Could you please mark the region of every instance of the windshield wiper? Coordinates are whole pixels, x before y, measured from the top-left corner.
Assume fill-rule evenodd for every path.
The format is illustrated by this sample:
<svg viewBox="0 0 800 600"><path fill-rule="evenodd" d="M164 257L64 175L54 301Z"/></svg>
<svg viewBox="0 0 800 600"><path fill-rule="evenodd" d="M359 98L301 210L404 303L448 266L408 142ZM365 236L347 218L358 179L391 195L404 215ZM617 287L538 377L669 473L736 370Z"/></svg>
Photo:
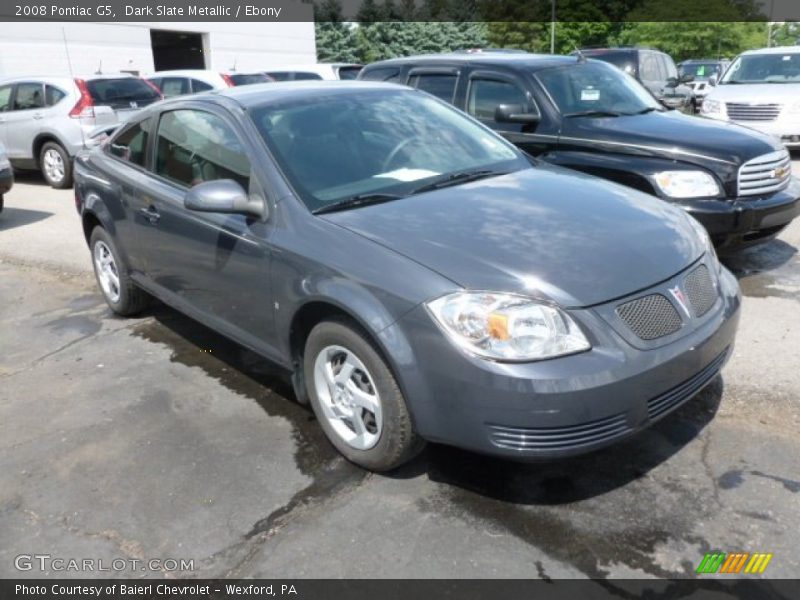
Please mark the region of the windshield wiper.
<svg viewBox="0 0 800 600"><path fill-rule="evenodd" d="M586 110L588 111L577 112L566 114L564 118L587 117L617 117L623 115L623 113L616 112L612 111L598 110Z"/></svg>
<svg viewBox="0 0 800 600"><path fill-rule="evenodd" d="M644 114L655 111L660 111L658 108L654 107L646 107L646 108L631 114L635 115L639 115Z"/></svg>
<svg viewBox="0 0 800 600"><path fill-rule="evenodd" d="M382 203L387 202L405 197L405 196L397 194L377 193L367 193L350 197L318 208L312 211L313 214L322 214Z"/></svg>
<svg viewBox="0 0 800 600"><path fill-rule="evenodd" d="M411 193L416 194L461 184L486 178L496 176L505 175L507 172L498 171L487 169L480 169L476 170L472 170L450 173L439 179L414 189Z"/></svg>

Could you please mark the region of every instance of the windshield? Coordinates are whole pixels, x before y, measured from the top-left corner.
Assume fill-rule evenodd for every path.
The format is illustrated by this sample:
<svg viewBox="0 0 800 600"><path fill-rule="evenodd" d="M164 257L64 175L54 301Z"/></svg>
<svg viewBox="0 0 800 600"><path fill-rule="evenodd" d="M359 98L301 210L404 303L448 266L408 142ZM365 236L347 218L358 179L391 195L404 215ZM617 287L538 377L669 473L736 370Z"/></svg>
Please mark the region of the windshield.
<svg viewBox="0 0 800 600"><path fill-rule="evenodd" d="M635 80L618 69L607 64L594 62L588 62L545 69L536 72L536 76L549 94L564 117L595 114L630 115L655 110L661 110L661 106L644 87Z"/></svg>
<svg viewBox="0 0 800 600"><path fill-rule="evenodd" d="M715 74L719 75L722 69L720 63L712 62L707 62L705 63L691 63L680 65L680 71L681 75L691 75L697 80L706 80Z"/></svg>
<svg viewBox="0 0 800 600"><path fill-rule="evenodd" d="M636 76L637 72L636 64L637 62L637 55L628 51L603 51L594 53L589 52L584 53L587 57L605 62L613 65L628 74Z"/></svg>
<svg viewBox="0 0 800 600"><path fill-rule="evenodd" d="M720 83L726 84L747 83L800 83L800 53L778 53L776 54L763 54L743 55L737 58L726 72Z"/></svg>
<svg viewBox="0 0 800 600"><path fill-rule="evenodd" d="M108 78L85 81L88 91L96 105L105 105L115 108L141 108L161 99L159 93L150 85L140 78L127 77L118 79Z"/></svg>
<svg viewBox="0 0 800 600"><path fill-rule="evenodd" d="M250 113L260 133L300 197L312 211L358 196L376 194L407 195L447 175L480 169L500 173L530 167L530 163L511 144L451 107L423 93L405 90L350 90L316 94L312 97L295 98L257 108Z"/></svg>

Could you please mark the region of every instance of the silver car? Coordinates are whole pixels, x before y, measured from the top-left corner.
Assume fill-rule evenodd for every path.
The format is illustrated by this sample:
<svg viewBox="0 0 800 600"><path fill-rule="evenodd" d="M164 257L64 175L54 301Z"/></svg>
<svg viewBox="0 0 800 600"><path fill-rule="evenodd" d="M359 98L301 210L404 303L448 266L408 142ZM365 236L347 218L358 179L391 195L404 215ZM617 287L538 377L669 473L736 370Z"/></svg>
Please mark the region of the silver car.
<svg viewBox="0 0 800 600"><path fill-rule="evenodd" d="M19 77L0 80L0 143L5 145L11 164L18 169L40 169L47 183L56 188L70 188L72 181L72 159L78 152L86 147L89 134L98 128L127 120L142 108L162 98L161 93L153 86L142 79L126 74L96 75L85 78L51 77Z"/></svg>

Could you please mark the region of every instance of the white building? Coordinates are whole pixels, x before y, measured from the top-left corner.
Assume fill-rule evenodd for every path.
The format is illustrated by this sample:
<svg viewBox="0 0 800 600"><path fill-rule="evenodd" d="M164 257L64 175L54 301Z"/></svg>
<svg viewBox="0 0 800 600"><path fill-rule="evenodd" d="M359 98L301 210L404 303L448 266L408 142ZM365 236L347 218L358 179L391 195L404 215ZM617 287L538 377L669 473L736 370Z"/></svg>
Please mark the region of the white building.
<svg viewBox="0 0 800 600"><path fill-rule="evenodd" d="M204 68L219 70L259 71L275 65L316 62L314 24L310 17L312 7L308 4L309 20L305 22L157 22L111 23L45 22L7 23L0 38L0 77L17 75L87 75L101 70L105 73L124 71L144 75L160 70L179 68Z"/></svg>

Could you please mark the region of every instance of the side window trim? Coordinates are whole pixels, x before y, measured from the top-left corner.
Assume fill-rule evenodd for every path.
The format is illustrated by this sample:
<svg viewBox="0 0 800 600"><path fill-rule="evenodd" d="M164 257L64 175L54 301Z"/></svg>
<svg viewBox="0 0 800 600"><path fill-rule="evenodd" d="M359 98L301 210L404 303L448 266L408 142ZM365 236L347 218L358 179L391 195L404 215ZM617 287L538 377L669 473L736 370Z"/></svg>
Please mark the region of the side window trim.
<svg viewBox="0 0 800 600"><path fill-rule="evenodd" d="M145 173L153 174L151 170L152 158L153 120L155 120L153 115L149 115L145 117L125 124L121 127L107 140L102 149L106 156L127 166ZM113 142L119 137L123 135L131 129L149 120L150 122L147 131L148 136L145 147L145 158L144 165L140 165L136 163L124 159L112 153L110 149Z"/></svg>
<svg viewBox="0 0 800 600"><path fill-rule="evenodd" d="M533 109L534 113L541 117L542 113L533 95L520 80L509 74L486 70L477 70L471 72L468 77L466 95L465 112L476 118L479 118L468 112L468 104L473 83L475 79L497 81L513 85L521 91L529 103L527 108Z"/></svg>
<svg viewBox="0 0 800 600"><path fill-rule="evenodd" d="M455 75L455 80L453 90L449 103L454 104L459 85L462 79L462 74L460 68L455 66L420 66L411 68L406 74L405 85L409 85L409 81L414 77L429 75Z"/></svg>

